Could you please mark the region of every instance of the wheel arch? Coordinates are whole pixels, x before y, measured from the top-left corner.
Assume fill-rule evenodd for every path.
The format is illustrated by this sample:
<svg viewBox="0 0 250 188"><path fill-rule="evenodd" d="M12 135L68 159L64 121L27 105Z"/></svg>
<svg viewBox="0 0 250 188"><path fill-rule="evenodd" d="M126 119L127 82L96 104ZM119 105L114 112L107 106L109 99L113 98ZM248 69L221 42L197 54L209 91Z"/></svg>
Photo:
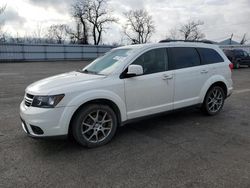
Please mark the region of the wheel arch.
<svg viewBox="0 0 250 188"><path fill-rule="evenodd" d="M213 83L209 86L211 87L207 87L209 88L207 89L204 96L203 97L202 104L203 102L204 101L207 94L210 89L215 86L220 86L223 90L226 98L228 93L226 84L222 81L217 81Z"/></svg>
<svg viewBox="0 0 250 188"><path fill-rule="evenodd" d="M215 75L212 77L206 82L201 90L200 97L200 103L202 104L205 98L207 93L211 87L215 86L216 85L222 87L223 90L225 94L225 97L229 96L228 95L228 91L229 93L228 89L229 87L227 81L223 76L219 75Z"/></svg>
<svg viewBox="0 0 250 188"><path fill-rule="evenodd" d="M122 115L120 110L117 104L113 101L109 99L103 98L99 98L97 99L93 99L86 102L82 104L76 109L71 118L70 121L68 128L68 134L71 135L72 133L72 124L73 120L79 111L86 106L92 104L100 104L109 106L115 113L117 117L118 122L118 126L120 126L122 122Z"/></svg>

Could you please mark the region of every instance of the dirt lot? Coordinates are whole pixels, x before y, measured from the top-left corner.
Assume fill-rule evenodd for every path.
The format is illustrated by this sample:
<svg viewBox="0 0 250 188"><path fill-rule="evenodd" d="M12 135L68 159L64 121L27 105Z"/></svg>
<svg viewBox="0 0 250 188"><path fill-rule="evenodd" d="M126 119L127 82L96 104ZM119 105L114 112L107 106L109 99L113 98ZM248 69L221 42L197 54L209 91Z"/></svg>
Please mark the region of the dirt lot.
<svg viewBox="0 0 250 188"><path fill-rule="evenodd" d="M55 74L77 69L85 66L87 62L52 62L48 63L18 63L0 64L0 82L1 86L0 93L0 187L105 187L227 187L250 187L250 68L244 68L233 71L233 77L235 90L233 95L226 101L223 111L216 117L206 117L197 109L178 112L127 125L121 128L112 142L106 146L94 149L83 148L71 141L65 140L35 140L26 136L21 127L19 116L19 105L23 97L25 87L34 81Z"/></svg>

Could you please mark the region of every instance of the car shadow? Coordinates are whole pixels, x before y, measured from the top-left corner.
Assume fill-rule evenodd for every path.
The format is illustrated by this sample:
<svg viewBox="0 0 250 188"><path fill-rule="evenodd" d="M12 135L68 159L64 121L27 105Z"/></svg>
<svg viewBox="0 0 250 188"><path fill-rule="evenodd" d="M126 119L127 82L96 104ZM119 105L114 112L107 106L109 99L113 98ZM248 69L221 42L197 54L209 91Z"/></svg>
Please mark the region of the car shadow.
<svg viewBox="0 0 250 188"><path fill-rule="evenodd" d="M163 114L141 120L136 121L132 123L129 123L123 126L118 128L116 135L112 141L108 144L104 146L96 148L88 149L90 148L83 147L76 142L73 138L59 139L36 139L36 147L39 147L39 150L43 150L46 153L55 153L59 152L74 153L85 151L97 150L101 148L109 148L122 147L122 142L120 142L121 139L125 140L130 139L130 135L136 131L137 132L145 134L150 134L151 131L159 132L163 131L167 134L168 130L174 127L179 129L178 126L184 127L188 125L186 122L197 118L206 117L201 113L199 109L193 108L195 109L182 110L165 114Z"/></svg>

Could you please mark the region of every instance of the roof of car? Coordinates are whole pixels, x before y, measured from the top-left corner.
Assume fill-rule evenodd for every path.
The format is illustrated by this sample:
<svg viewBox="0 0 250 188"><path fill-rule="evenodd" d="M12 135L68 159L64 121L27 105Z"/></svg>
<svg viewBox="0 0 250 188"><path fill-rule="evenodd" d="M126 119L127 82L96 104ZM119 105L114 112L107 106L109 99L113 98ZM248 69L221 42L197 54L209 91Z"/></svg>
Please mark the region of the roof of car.
<svg viewBox="0 0 250 188"><path fill-rule="evenodd" d="M192 47L215 48L219 46L217 45L204 43L198 42L165 42L167 43L161 42L163 43L155 43L141 44L131 45L119 47L119 49L140 49L140 50L157 47Z"/></svg>

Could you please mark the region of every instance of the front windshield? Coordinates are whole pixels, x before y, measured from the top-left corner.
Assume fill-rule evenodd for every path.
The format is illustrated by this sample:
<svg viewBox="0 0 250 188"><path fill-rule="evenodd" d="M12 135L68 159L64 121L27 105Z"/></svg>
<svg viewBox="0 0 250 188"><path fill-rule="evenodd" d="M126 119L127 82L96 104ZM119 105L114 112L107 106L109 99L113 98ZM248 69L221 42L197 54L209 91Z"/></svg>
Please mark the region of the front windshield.
<svg viewBox="0 0 250 188"><path fill-rule="evenodd" d="M116 49L118 50L113 50L110 52L92 62L92 63L83 69L82 71L86 73L100 74L107 75L111 73L119 66L121 61L123 60L131 53L132 49Z"/></svg>

